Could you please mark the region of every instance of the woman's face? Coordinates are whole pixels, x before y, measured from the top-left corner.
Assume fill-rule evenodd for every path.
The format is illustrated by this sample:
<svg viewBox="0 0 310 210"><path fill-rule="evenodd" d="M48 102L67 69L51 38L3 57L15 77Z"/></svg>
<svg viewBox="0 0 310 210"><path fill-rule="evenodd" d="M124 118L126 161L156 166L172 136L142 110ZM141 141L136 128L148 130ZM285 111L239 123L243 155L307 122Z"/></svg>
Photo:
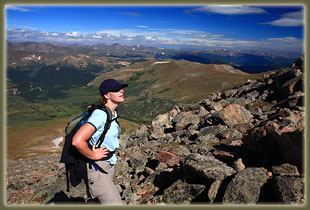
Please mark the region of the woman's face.
<svg viewBox="0 0 310 210"><path fill-rule="evenodd" d="M120 91L114 92L109 92L106 94L106 98L111 100L113 103L117 103L117 104L121 103L125 101L124 96L124 90L122 89L118 90Z"/></svg>

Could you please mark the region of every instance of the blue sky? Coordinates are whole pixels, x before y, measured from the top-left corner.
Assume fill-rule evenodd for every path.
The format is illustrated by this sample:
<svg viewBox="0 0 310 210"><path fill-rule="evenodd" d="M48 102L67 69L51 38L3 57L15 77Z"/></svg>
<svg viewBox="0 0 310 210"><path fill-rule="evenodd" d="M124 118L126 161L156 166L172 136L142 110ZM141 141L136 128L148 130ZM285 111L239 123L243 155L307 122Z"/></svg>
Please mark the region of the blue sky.
<svg viewBox="0 0 310 210"><path fill-rule="evenodd" d="M144 6L135 5L129 6L114 6L110 5L102 6L78 6L68 5L50 6L46 5L42 6L6 5L5 10L6 26L6 40L19 42L24 41L94 44L99 43L111 44L118 43L131 46L140 45L182 49L244 49L289 52L303 52L304 40L304 7L300 5L279 6L273 5L260 6L250 5L176 5L168 6L160 5L154 6L150 5Z"/></svg>

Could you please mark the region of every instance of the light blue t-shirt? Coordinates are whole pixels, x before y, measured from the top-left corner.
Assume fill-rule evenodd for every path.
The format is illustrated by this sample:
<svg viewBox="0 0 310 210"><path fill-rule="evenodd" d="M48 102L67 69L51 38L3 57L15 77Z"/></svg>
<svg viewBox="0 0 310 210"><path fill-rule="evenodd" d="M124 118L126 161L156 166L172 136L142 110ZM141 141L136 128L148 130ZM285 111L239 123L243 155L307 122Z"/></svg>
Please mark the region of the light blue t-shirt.
<svg viewBox="0 0 310 210"><path fill-rule="evenodd" d="M92 145L95 145L99 139L104 130L105 123L107 119L107 115L103 110L97 109L96 109L88 119L87 123L90 123L96 129L95 133L91 136L89 143ZM114 120L111 124L110 128L107 133L106 132L105 138L101 146L99 144L99 147L106 146L110 151L114 151L115 149L119 148L119 136L121 131L119 126L117 122ZM117 159L115 154L113 154L113 155L108 161L112 164L116 164ZM117 112L115 112L115 115L111 117L114 119L117 117Z"/></svg>

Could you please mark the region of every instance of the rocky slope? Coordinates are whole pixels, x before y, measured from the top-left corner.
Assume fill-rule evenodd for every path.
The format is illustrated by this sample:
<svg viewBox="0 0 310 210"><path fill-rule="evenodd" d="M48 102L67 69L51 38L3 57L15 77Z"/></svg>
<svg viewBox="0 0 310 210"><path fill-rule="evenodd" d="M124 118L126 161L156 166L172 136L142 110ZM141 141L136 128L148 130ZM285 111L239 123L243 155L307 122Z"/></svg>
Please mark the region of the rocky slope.
<svg viewBox="0 0 310 210"><path fill-rule="evenodd" d="M166 204L260 204L268 203L277 204L304 204L304 180L305 176L304 165L304 106L304 77L303 58L299 58L292 66L265 75L259 79L248 82L238 87L211 94L196 104L180 104L175 106L167 113L157 116L149 127L144 125L130 135L123 135L120 149L118 153L120 159L117 168L115 179L125 204L145 204L149 205ZM85 187L82 182L77 188L71 188L70 193L66 192L65 170L63 165L58 163L60 155L56 155L7 162L7 175L6 180L8 204L28 204L93 203L86 199Z"/></svg>

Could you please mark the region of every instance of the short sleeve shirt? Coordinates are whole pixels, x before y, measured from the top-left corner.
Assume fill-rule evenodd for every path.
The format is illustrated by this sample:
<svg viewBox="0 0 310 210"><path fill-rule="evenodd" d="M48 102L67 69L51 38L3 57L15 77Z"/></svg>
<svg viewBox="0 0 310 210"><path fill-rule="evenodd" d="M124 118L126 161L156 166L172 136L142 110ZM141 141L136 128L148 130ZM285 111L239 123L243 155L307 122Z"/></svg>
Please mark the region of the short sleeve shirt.
<svg viewBox="0 0 310 210"><path fill-rule="evenodd" d="M95 132L91 137L89 142L91 145L95 145L99 139L104 130L104 128L107 118L107 114L103 110L97 109L96 109L88 119L87 123L89 123L95 128ZM119 148L119 136L121 131L118 123L114 120L113 122L112 120L111 126L107 133L106 132L105 138L101 146L99 147L105 146L111 151L113 151L118 148ZM113 154L113 155L108 161L112 164L116 164L117 159L115 154ZM115 115L111 117L114 119L117 117L117 112L115 112Z"/></svg>

